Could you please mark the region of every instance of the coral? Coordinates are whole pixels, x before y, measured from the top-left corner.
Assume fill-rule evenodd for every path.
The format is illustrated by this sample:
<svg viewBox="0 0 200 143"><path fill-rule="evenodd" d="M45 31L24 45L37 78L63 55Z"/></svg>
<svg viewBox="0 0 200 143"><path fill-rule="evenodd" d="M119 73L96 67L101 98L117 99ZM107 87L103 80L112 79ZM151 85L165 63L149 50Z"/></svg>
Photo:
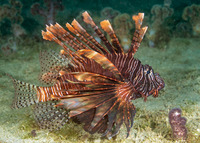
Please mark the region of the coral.
<svg viewBox="0 0 200 143"><path fill-rule="evenodd" d="M183 10L182 18L187 21L189 21L192 26L193 31L194 33L192 34L196 35L200 35L200 5L193 4L190 6L185 7L184 12Z"/></svg>
<svg viewBox="0 0 200 143"><path fill-rule="evenodd" d="M185 22L182 21L178 23L177 23L175 27L175 32L174 30L173 35L176 37L180 37L184 38L187 37L191 37L192 33L192 31L191 33L192 29L191 25L187 22L183 21Z"/></svg>
<svg viewBox="0 0 200 143"><path fill-rule="evenodd" d="M120 14L120 12L111 8L112 7L105 7L105 8L101 10L101 17L108 19L111 23L112 22L114 18Z"/></svg>
<svg viewBox="0 0 200 143"><path fill-rule="evenodd" d="M176 139L181 139L186 140L187 138L187 130L185 126L187 119L183 117L181 117L181 113L182 113L181 109L177 108L172 109L169 113L169 122L171 126L173 133L173 137Z"/></svg>
<svg viewBox="0 0 200 143"><path fill-rule="evenodd" d="M3 55L4 56L8 56L17 51L17 45L16 40L11 37L11 38L8 39L7 43L3 44L0 49Z"/></svg>
<svg viewBox="0 0 200 143"><path fill-rule="evenodd" d="M113 22L115 32L117 36L121 42L122 46L123 46L125 51L127 51L129 49L131 42L131 36L130 31L133 27L134 24L133 23L131 18L129 14L123 13L125 14L121 14L115 17L114 20L114 24Z"/></svg>
<svg viewBox="0 0 200 143"><path fill-rule="evenodd" d="M38 3L34 3L31 7L31 13L34 15L39 15L45 17L47 25L48 24L54 24L55 22L55 16L58 10L63 10L62 0L44 0L44 2L46 6L46 8L40 7L42 6Z"/></svg>
<svg viewBox="0 0 200 143"><path fill-rule="evenodd" d="M172 0L164 0L164 4L162 5L157 5L157 4L152 7L151 11L152 17L151 19L152 23L148 31L147 37L149 40L149 45L150 47L163 46L159 44L162 42L168 43L170 35L169 31L170 30L166 28L168 27L163 26L164 23L167 18L173 15L174 10L171 7L170 9L171 1Z"/></svg>
<svg viewBox="0 0 200 143"><path fill-rule="evenodd" d="M9 6L8 4L3 4L5 5L0 6L0 23L1 31L1 35L13 34L14 37L19 37L26 34L25 30L22 28L20 24L23 22L23 17L21 15L22 3L18 1L14 0L10 0L9 2ZM5 26L6 28L6 29L4 28Z"/></svg>
<svg viewBox="0 0 200 143"><path fill-rule="evenodd" d="M27 34L26 33L26 32L24 28L23 28L18 24L13 24L12 26L14 37L20 37Z"/></svg>
<svg viewBox="0 0 200 143"><path fill-rule="evenodd" d="M9 6L8 4L3 4L5 5L0 6L0 21L1 21L5 18L9 19L12 22L10 23L14 23L21 24L23 21L23 17L21 15L22 3L18 1L14 0L10 0L9 2Z"/></svg>

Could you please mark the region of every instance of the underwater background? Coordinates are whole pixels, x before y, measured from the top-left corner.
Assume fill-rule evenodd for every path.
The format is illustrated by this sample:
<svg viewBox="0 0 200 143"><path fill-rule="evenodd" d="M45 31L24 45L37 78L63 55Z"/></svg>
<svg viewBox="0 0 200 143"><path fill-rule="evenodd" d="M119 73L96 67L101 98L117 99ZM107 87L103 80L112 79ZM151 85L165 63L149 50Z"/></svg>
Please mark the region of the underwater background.
<svg viewBox="0 0 200 143"><path fill-rule="evenodd" d="M123 142L150 143L148 142L162 143L183 142L196 143L200 143L200 0L137 0L40 0L0 0L0 142L4 143L39 142L93 142L97 143L104 142ZM53 132L44 129L40 129L35 121L30 107L18 110L11 109L12 101L14 97L14 88L11 79L5 75L7 73L20 80L39 85L38 76L40 71L39 60L39 54L41 50L53 50L58 51L62 48L52 42L43 40L40 30L45 30L46 24L53 24L57 22L64 27L67 22L71 23L74 18L82 24L90 34L95 35L92 31L82 20L81 13L87 10L98 25L100 21L107 19L110 21L125 50L129 48L135 28L131 16L143 11L145 14L143 26L148 26L147 32L135 57L141 60L142 64L148 64L152 66L154 70L160 74L165 82L165 88L160 92L158 98L149 97L146 102L140 99L132 101L137 110L130 136L126 139L126 129L124 125L118 135L114 138L110 140L103 138L98 134L91 135L83 130L81 125L69 121L61 130ZM182 116L186 118L187 138L183 140L175 139L170 125L168 116L169 111L174 108L180 108L182 111Z"/></svg>

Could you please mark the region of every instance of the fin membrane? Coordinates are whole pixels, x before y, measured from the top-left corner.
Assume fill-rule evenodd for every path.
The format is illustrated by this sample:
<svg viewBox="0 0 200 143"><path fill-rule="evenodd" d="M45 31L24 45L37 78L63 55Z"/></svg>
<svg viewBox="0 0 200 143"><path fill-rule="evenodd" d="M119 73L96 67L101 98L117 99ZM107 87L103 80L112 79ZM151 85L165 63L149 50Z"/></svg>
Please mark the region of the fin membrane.
<svg viewBox="0 0 200 143"><path fill-rule="evenodd" d="M50 131L54 130L58 130L59 129L63 126L65 125L65 124L68 120L68 112L67 110L60 107L56 107L55 105L56 105L58 101L48 101L43 103L41 102L37 104L36 105L33 110L34 110L34 112L35 118L37 122L40 127L40 128L45 129L49 129Z"/></svg>
<svg viewBox="0 0 200 143"><path fill-rule="evenodd" d="M16 108L15 109L26 107L39 102L38 101L36 94L37 96L37 86L27 83L23 82L19 80L14 79L12 76L8 75L12 80L14 85L15 91L15 97L13 101L12 108Z"/></svg>
<svg viewBox="0 0 200 143"><path fill-rule="evenodd" d="M68 59L64 54L59 54L54 51L42 51L40 54L40 61L41 69L40 73L39 78L40 81L46 84L51 84L55 83L56 80L59 76L59 71L67 68L70 61L69 57Z"/></svg>

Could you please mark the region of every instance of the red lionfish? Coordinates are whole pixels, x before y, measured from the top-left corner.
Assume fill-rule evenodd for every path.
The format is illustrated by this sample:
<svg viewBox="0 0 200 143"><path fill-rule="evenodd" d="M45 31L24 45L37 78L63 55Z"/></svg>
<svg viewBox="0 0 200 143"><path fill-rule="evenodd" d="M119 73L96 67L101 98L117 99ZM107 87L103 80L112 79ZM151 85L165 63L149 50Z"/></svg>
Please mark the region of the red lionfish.
<svg viewBox="0 0 200 143"><path fill-rule="evenodd" d="M141 97L146 101L147 97L152 94L156 97L158 96L158 91L164 88L164 82L158 73L154 73L152 67L148 65L142 65L140 61L134 58L134 56L140 44L147 29L147 27L141 28L144 15L144 13L140 13L131 17L135 22L135 30L132 42L129 51L125 53L109 21L107 20L100 22L101 28L111 37L111 43L109 42L90 16L86 11L82 14L84 22L90 25L102 41L104 45L102 45L96 41L94 37L89 34L76 20L73 20L72 24L67 23L66 26L69 31L66 30L57 23L54 25L46 26L46 32L42 31L43 39L56 42L64 49L58 54L52 51L48 52L41 52L40 57L41 69L40 80L44 83L49 84L49 86L38 86L19 81L12 78L15 86L15 98L13 104L13 108L21 108L35 104L33 109L37 122L41 128L47 128L50 130L58 129L64 125L69 119L84 124L83 129L92 134L97 132L110 138L114 136L118 133L121 126L124 123L127 129L127 138L133 125L133 122L136 111L135 107L131 101Z"/></svg>

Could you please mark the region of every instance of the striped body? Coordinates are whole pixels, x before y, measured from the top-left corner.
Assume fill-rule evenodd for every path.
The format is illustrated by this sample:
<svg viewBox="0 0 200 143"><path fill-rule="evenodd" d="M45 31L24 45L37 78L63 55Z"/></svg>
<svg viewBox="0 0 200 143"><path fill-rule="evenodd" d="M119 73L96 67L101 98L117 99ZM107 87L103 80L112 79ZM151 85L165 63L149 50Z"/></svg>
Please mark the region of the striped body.
<svg viewBox="0 0 200 143"><path fill-rule="evenodd" d="M142 95L150 95L153 93L152 89L156 89L160 90L163 86L163 82L162 79L157 76L154 79L154 74L152 68L147 65L142 65L140 61L136 59L132 56L127 55L129 54L124 54L118 53L120 54L109 54L105 56L116 66L116 67L125 79L125 81L129 81L130 85L129 86L135 90L133 95L132 93L131 98L132 99L134 99L142 97ZM84 88L84 86L69 84L67 81L67 79L73 80L73 77L62 75L53 86L49 87L38 87L37 92L38 99L43 102L46 101L52 100L51 96L52 97L61 97L65 96L69 94L74 94L73 92L69 92L68 89L80 89ZM106 70L105 70L95 62L90 61L84 65L83 64L84 69L74 69L70 68L71 73L72 72L90 72L94 73L101 74L108 77L113 78L113 75ZM149 76L150 78L145 77L147 72L149 72ZM151 79L153 83L149 83ZM145 85L147 86L149 87L145 87Z"/></svg>
<svg viewBox="0 0 200 143"><path fill-rule="evenodd" d="M97 132L110 138L116 135L123 123L126 125L128 136L132 127L136 109L132 102L132 100L143 97L146 102L148 96L153 95L157 98L158 91L164 88L164 82L158 73L154 73L153 69L148 65L142 65L140 61L134 58L134 55L138 48L147 29L147 27L141 28L142 22L144 15L143 13L133 16L133 20L135 20L136 28L130 48L127 54L124 52L123 47L120 43L111 25L108 20L104 20L100 24L102 28L111 37L111 44L106 38L87 12L83 12L83 21L90 25L102 41L103 45L99 44L75 19L70 26L70 23L66 24L68 31L58 24L47 26L46 32L42 31L43 38L46 40L53 41L63 47L63 50L58 54L54 52L41 52L40 57L41 68L40 81L50 86L41 87L29 84L13 79L16 91L16 95L13 104L13 108L20 108L36 104L34 110L36 120L41 128L57 129L63 126L68 120L70 118L76 122L84 124L84 130L92 134ZM69 46L77 52L72 51L68 46Z"/></svg>

